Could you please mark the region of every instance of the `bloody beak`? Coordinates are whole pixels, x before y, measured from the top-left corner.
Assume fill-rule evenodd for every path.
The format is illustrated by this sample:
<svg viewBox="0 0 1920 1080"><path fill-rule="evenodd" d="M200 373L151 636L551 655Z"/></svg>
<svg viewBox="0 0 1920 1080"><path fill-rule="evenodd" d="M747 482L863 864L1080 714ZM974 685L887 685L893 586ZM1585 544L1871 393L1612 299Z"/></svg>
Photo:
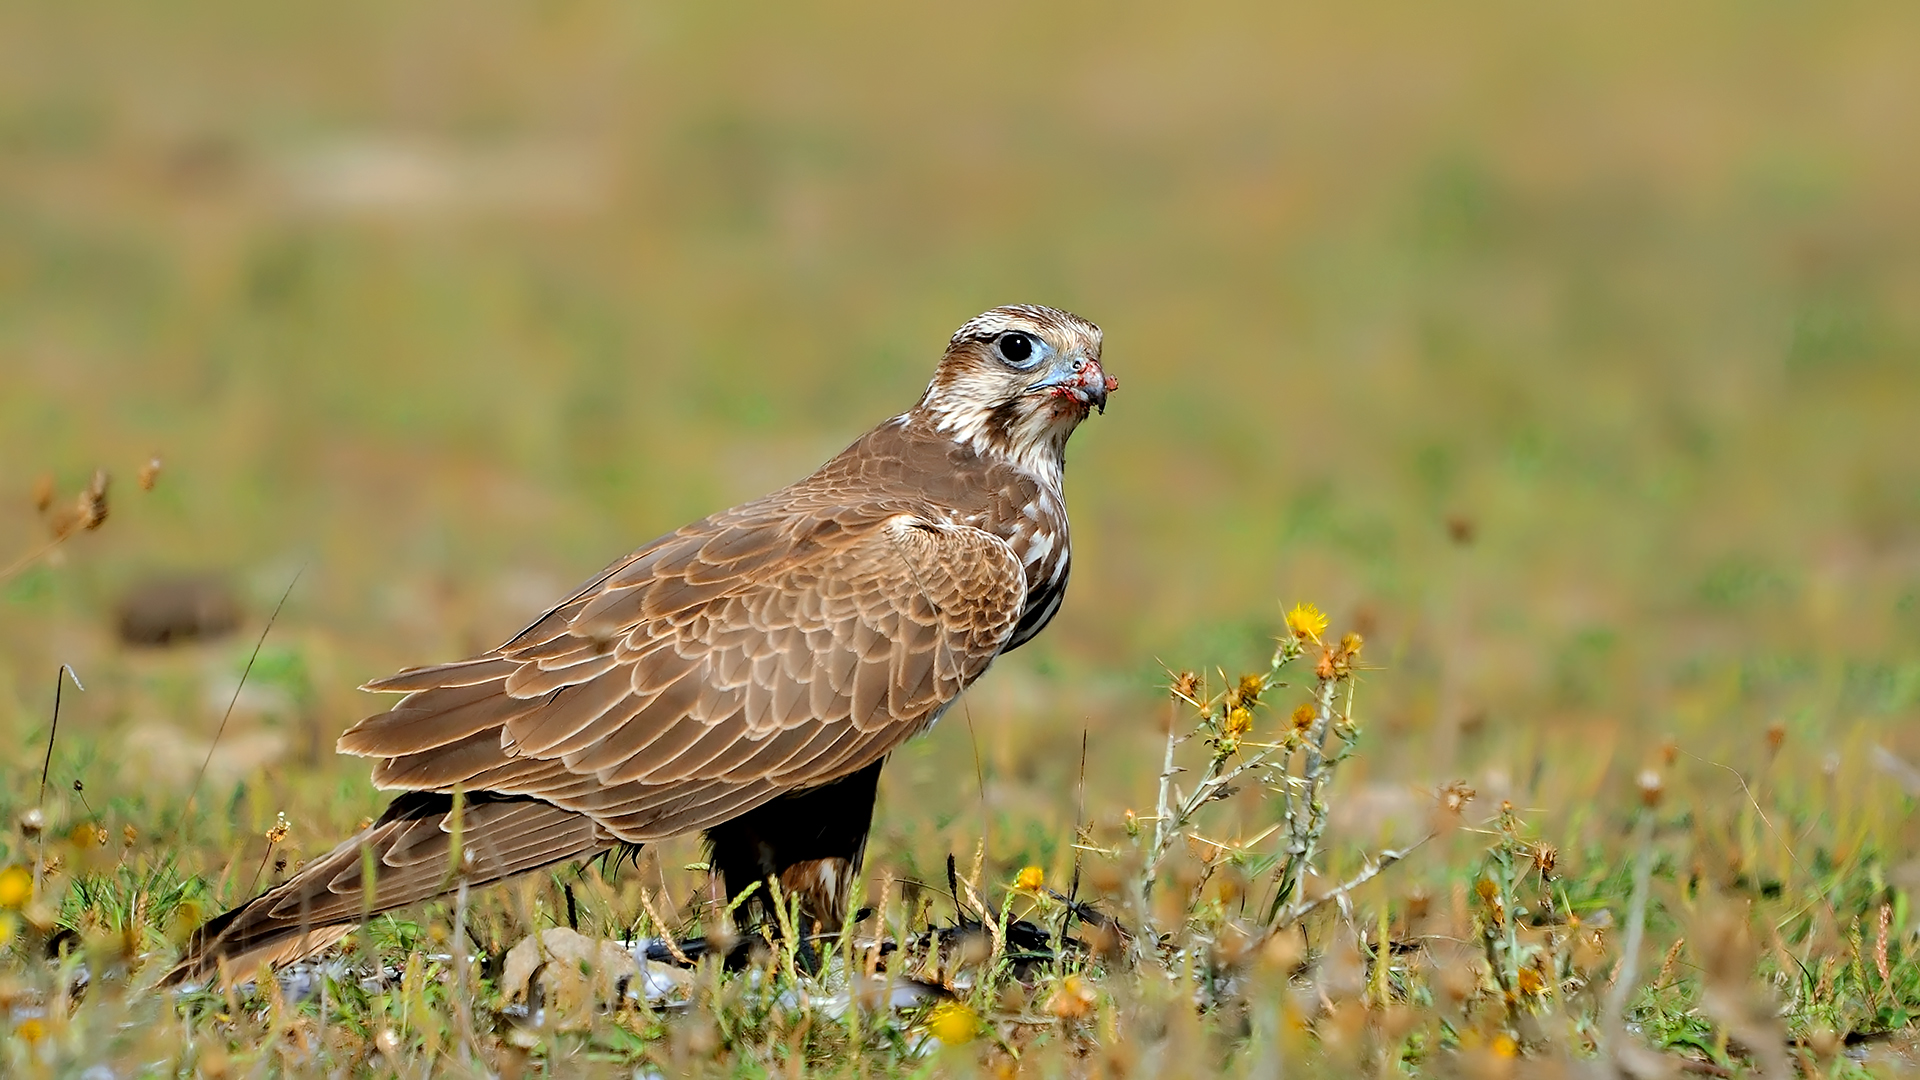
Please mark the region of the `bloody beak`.
<svg viewBox="0 0 1920 1080"><path fill-rule="evenodd" d="M1037 390L1048 390L1053 396L1069 398L1084 409L1097 409L1103 413L1108 395L1118 388L1118 379L1105 373L1096 359L1078 359L1070 366L1033 387Z"/></svg>

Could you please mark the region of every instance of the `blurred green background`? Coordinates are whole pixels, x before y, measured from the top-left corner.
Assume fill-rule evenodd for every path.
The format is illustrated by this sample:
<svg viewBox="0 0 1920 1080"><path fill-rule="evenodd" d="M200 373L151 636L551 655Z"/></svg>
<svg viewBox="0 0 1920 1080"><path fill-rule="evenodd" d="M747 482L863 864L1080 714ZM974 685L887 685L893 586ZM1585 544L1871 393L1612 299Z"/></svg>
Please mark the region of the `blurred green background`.
<svg viewBox="0 0 1920 1080"><path fill-rule="evenodd" d="M1102 324L1121 391L1071 448L1074 588L1055 626L969 695L968 724L947 724L889 773L887 800L964 808L977 796L960 761L976 740L995 795L1070 819L1059 782L1087 729L1112 802L1145 798L1160 729L1162 668L1256 662L1287 601L1310 600L1369 635L1364 770L1390 789L1465 775L1551 810L1615 784L1669 733L1700 753L1753 754L1775 720L1807 754L1877 740L1920 754L1920 372L1920 6L1895 2L992 5L555 3L85 4L17 0L0 7L0 558L43 540L30 491L44 472L70 493L98 466L115 473L112 520L0 586L0 716L27 784L42 752L55 664L73 663L89 690L68 700L57 770L123 792L184 792L264 619L296 571L302 574L226 737L215 779L318 777L348 794L314 813L350 822L374 804L357 763L331 761L332 735L374 707L360 680L493 645L588 573L652 535L795 478L918 395L951 328L988 305L1019 301L1065 306ZM114 642L113 604L143 576L182 569L226 575L247 613L238 635L187 649L133 651ZM166 468L150 495L131 480L156 451Z"/></svg>

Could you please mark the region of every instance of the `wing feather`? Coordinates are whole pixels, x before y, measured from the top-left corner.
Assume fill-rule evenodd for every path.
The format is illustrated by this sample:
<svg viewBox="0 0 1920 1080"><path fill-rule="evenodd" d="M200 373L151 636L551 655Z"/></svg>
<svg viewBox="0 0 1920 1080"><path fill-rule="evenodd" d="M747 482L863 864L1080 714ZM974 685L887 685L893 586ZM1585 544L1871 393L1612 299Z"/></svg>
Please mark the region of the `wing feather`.
<svg viewBox="0 0 1920 1080"><path fill-rule="evenodd" d="M362 689L378 691L410 691L457 687L489 682L512 673L518 665L504 657L489 655L454 663L407 669L394 675L372 681L364 685Z"/></svg>
<svg viewBox="0 0 1920 1080"><path fill-rule="evenodd" d="M343 751L370 755L391 754L401 750L418 753L457 742L484 731L499 728L535 704L501 694L498 679L488 683L415 691L388 712L367 718L340 740Z"/></svg>
<svg viewBox="0 0 1920 1080"><path fill-rule="evenodd" d="M542 706L524 711L503 725L501 738L504 746L517 756L546 756L546 749L590 728L635 696L630 683L618 677L602 677L553 691Z"/></svg>
<svg viewBox="0 0 1920 1080"><path fill-rule="evenodd" d="M826 783L869 765L924 728L981 673L1010 638L1025 600L1025 573L1009 545L983 530L942 524L909 506L829 507L807 520L786 508L748 506L662 539L612 567L496 652L458 664L412 671L369 685L414 691L390 712L366 719L341 739L342 750L382 758L374 773L381 786L444 792L460 786L524 795L586 815L621 839L636 842L715 824L787 791Z"/></svg>
<svg viewBox="0 0 1920 1080"><path fill-rule="evenodd" d="M505 680L505 690L514 697L528 698L541 696L559 688L583 684L614 668L619 663L612 642L590 644L558 656L523 665Z"/></svg>

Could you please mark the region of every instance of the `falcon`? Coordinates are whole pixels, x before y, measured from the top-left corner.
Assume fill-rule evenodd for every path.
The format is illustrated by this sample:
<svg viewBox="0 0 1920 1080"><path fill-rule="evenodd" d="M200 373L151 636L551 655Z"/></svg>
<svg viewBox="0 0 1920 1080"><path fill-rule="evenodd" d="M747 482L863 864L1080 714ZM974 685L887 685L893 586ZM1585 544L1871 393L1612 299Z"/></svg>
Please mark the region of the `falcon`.
<svg viewBox="0 0 1920 1080"><path fill-rule="evenodd" d="M340 737L339 752L374 759L374 784L400 793L377 821L252 900L209 921L194 934L168 981L194 981L305 957L338 940L367 916L532 871L699 831L730 896L770 878L799 903L804 926L826 933L842 926L872 820L879 771L890 752L931 726L998 657L1034 638L1058 611L1069 578L1070 545L1061 476L1068 437L1118 386L1100 365L1101 330L1061 309L1020 305L991 309L955 331L922 398L797 483L661 536L616 561L496 650L454 663L406 670L362 688L406 695Z"/></svg>

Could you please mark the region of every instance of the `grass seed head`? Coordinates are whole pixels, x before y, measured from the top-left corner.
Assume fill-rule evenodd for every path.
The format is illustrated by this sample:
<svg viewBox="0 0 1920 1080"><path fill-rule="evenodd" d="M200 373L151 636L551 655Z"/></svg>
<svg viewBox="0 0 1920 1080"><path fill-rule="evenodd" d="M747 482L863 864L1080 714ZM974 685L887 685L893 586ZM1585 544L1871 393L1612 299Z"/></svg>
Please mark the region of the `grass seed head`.
<svg viewBox="0 0 1920 1080"><path fill-rule="evenodd" d="M1878 929L1873 954L1874 965L1883 985L1892 983L1888 951L1893 911L1891 904L1882 903L1878 915Z"/></svg>
<svg viewBox="0 0 1920 1080"><path fill-rule="evenodd" d="M142 491L151 492L154 488L159 475L162 469L162 458L156 453L150 457L148 461L142 465L137 474L137 482Z"/></svg>
<svg viewBox="0 0 1920 1080"><path fill-rule="evenodd" d="M32 491L32 499L37 513L45 514L52 505L56 491L54 477L49 473L42 473L35 479Z"/></svg>
<svg viewBox="0 0 1920 1080"><path fill-rule="evenodd" d="M1674 972L1686 940L1684 936L1675 939L1665 955L1651 986L1655 989L1663 988L1671 984Z"/></svg>
<svg viewBox="0 0 1920 1080"><path fill-rule="evenodd" d="M97 469L88 485L80 494L77 504L80 527L88 531L97 530L105 521L110 513L107 495L109 476L106 471Z"/></svg>

